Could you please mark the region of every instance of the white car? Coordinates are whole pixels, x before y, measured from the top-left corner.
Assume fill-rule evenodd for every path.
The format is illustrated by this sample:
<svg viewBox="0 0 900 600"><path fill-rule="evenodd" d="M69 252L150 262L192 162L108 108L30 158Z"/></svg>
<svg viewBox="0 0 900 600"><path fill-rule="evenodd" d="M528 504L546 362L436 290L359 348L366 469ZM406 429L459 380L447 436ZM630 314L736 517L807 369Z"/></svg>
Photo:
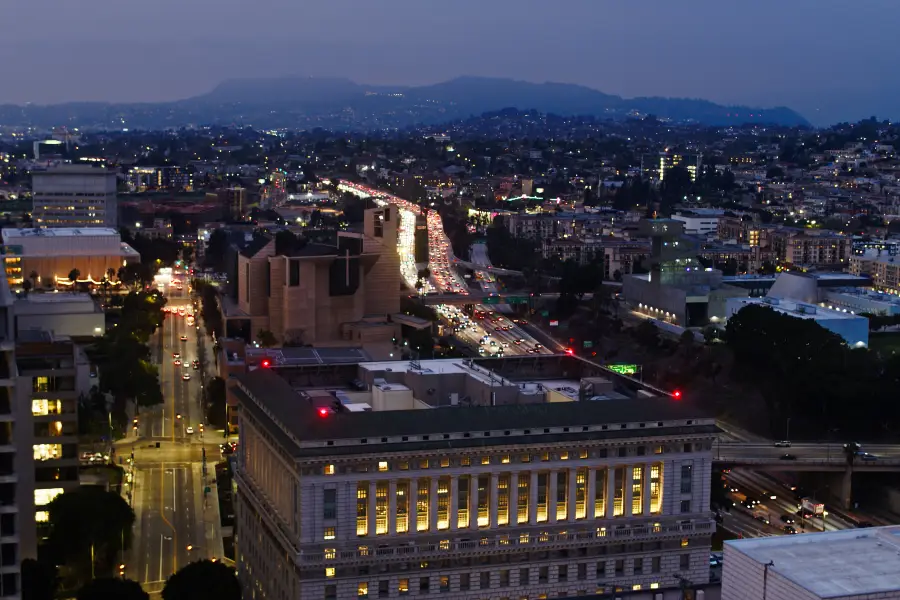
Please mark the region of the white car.
<svg viewBox="0 0 900 600"><path fill-rule="evenodd" d="M183 381L187 381L191 379L191 377L189 373L185 372L182 376Z"/></svg>
<svg viewBox="0 0 900 600"><path fill-rule="evenodd" d="M192 426L188 426L185 431L186 431L187 434L193 434L194 432L194 430Z"/></svg>

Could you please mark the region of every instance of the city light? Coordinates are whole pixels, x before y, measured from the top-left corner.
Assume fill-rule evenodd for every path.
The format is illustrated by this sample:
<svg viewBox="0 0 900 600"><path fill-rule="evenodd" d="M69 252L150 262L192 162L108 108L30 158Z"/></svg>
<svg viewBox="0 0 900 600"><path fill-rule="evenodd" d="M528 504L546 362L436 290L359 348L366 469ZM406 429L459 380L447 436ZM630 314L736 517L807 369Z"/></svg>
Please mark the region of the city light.
<svg viewBox="0 0 900 600"><path fill-rule="evenodd" d="M672 395L676 399L681 399L682 395L681 391L679 390L675 390Z"/></svg>
<svg viewBox="0 0 900 600"><path fill-rule="evenodd" d="M318 413L320 417L327 417L329 412L328 409L324 407L320 407L318 410Z"/></svg>
<svg viewBox="0 0 900 600"><path fill-rule="evenodd" d="M261 366L264 368L269 368L271 365L271 363L269 359L263 359L261 362Z"/></svg>

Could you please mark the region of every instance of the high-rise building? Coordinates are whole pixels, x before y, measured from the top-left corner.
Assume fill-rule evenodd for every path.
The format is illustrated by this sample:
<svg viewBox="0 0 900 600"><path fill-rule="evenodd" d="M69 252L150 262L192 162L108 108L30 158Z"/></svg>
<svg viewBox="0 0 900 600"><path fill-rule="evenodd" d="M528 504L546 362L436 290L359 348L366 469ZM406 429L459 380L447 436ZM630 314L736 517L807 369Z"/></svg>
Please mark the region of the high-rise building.
<svg viewBox="0 0 900 600"><path fill-rule="evenodd" d="M35 171L32 175L33 207L33 221L39 227L100 227L117 228L117 185L115 172L106 169L77 165L61 165L44 171Z"/></svg>
<svg viewBox="0 0 900 600"><path fill-rule="evenodd" d="M661 182L665 180L666 175L673 167L678 166L684 167L690 175L692 181L695 181L701 170L702 162L702 154L683 154L668 151L657 154L643 154L641 158L641 167L642 175L651 180Z"/></svg>
<svg viewBox="0 0 900 600"><path fill-rule="evenodd" d="M678 587L679 577L701 585L709 580L708 553L715 525L708 506L715 421L681 401L575 357L544 356L495 359L373 362L350 365L269 366L235 377L235 391L240 407L240 442L235 468L238 571L246 596L272 600L429 597L448 599L550 597Z"/></svg>

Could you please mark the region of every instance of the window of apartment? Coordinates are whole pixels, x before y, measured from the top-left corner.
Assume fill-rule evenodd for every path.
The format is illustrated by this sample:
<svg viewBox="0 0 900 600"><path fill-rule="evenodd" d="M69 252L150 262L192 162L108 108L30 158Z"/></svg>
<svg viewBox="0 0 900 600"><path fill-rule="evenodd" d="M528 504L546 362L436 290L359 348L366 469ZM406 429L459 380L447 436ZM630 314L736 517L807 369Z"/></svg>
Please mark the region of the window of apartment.
<svg viewBox="0 0 900 600"><path fill-rule="evenodd" d="M333 464L329 464L324 466L323 471L324 475L334 475L335 473L335 467Z"/></svg>
<svg viewBox="0 0 900 600"><path fill-rule="evenodd" d="M559 459L562 460L568 460L569 458L569 453L566 451L564 451L559 454Z"/></svg>
<svg viewBox="0 0 900 600"><path fill-rule="evenodd" d="M568 577L568 565L559 565L558 568L558 581L563 582L567 581Z"/></svg>
<svg viewBox="0 0 900 600"><path fill-rule="evenodd" d="M692 493L692 463L688 463L681 466L681 484L680 482L681 493L686 494Z"/></svg>
<svg viewBox="0 0 900 600"><path fill-rule="evenodd" d="M419 468L422 469L428 469L429 467L429 463L428 459L423 459L419 461Z"/></svg>
<svg viewBox="0 0 900 600"><path fill-rule="evenodd" d="M441 477L438 479L437 500L437 530L443 530L448 529L450 521L450 477Z"/></svg>
<svg viewBox="0 0 900 600"><path fill-rule="evenodd" d="M680 503L680 513L683 514L687 514L691 512L691 501L689 500L682 500Z"/></svg>
<svg viewBox="0 0 900 600"><path fill-rule="evenodd" d="M632 491L632 500L631 515L641 515L643 512L643 467L639 466L632 467L632 479L631 483Z"/></svg>
<svg viewBox="0 0 900 600"><path fill-rule="evenodd" d="M492 462L490 456L485 456L481 457L480 462L483 465L488 465Z"/></svg>
<svg viewBox="0 0 900 600"><path fill-rule="evenodd" d="M336 571L337 570L333 567L326 567L325 570L325 577L327 578L331 578L335 577Z"/></svg>
<svg viewBox="0 0 900 600"><path fill-rule="evenodd" d="M497 526L504 526L509 525L510 521L510 480L511 476L508 474L503 474L498 477L497 496Z"/></svg>
<svg viewBox="0 0 900 600"><path fill-rule="evenodd" d="M525 586L529 584L530 570L526 567L519 569L519 586Z"/></svg>
<svg viewBox="0 0 900 600"><path fill-rule="evenodd" d="M615 516L622 516L624 512L625 471L625 467L615 467L613 471L614 483L613 514Z"/></svg>
<svg viewBox="0 0 900 600"><path fill-rule="evenodd" d="M336 489L325 489L323 492L323 518L329 520L336 518Z"/></svg>
<svg viewBox="0 0 900 600"><path fill-rule="evenodd" d="M577 566L577 580L585 580L587 577L587 563L579 563Z"/></svg>
<svg viewBox="0 0 900 600"><path fill-rule="evenodd" d="M594 493L595 497L594 502L594 518L604 518L606 513L606 491L608 471L606 468L601 468L596 470L595 475L595 486Z"/></svg>
<svg viewBox="0 0 900 600"><path fill-rule="evenodd" d="M480 573L479 576L480 581L479 582L479 588L483 590L490 588L490 572L485 571Z"/></svg>
<svg viewBox="0 0 900 600"><path fill-rule="evenodd" d="M643 558L633 558L633 574L638 575L643 574Z"/></svg>
<svg viewBox="0 0 900 600"><path fill-rule="evenodd" d="M588 457L588 450L584 449L583 449L579 451L579 458L582 459L587 459Z"/></svg>
<svg viewBox="0 0 900 600"><path fill-rule="evenodd" d="M651 573L655 574L660 572L661 568L661 557L657 556L651 558Z"/></svg>
<svg viewBox="0 0 900 600"><path fill-rule="evenodd" d="M509 587L510 583L510 570L505 569L500 571L499 576L499 583L500 587Z"/></svg>
<svg viewBox="0 0 900 600"><path fill-rule="evenodd" d="M336 529L334 526L324 527L323 536L323 540L332 540L336 539Z"/></svg>
<svg viewBox="0 0 900 600"><path fill-rule="evenodd" d="M425 576L419 578L419 589L420 593L427 593L430 589L430 582L429 577Z"/></svg>
<svg viewBox="0 0 900 600"><path fill-rule="evenodd" d="M32 402L32 412L34 416L41 416L62 414L62 400L33 399Z"/></svg>
<svg viewBox="0 0 900 600"><path fill-rule="evenodd" d="M358 590L357 594L358 598L368 598L368 582L358 582Z"/></svg>
<svg viewBox="0 0 900 600"><path fill-rule="evenodd" d="M470 466L471 464L471 458L467 456L464 456L460 458L460 466Z"/></svg>
<svg viewBox="0 0 900 600"><path fill-rule="evenodd" d="M522 454L520 457L520 462L525 463L530 463L531 461L531 455L529 454Z"/></svg>
<svg viewBox="0 0 900 600"><path fill-rule="evenodd" d="M549 578L549 568L550 567L546 566L539 567L538 580L539 583L547 583Z"/></svg>
<svg viewBox="0 0 900 600"><path fill-rule="evenodd" d="M445 468L449 467L450 465L450 460L448 457L444 457L440 459L440 467Z"/></svg>
<svg viewBox="0 0 900 600"><path fill-rule="evenodd" d="M380 472L384 472L389 471L389 463L385 461L379 461L378 464L378 471Z"/></svg>
<svg viewBox="0 0 900 600"><path fill-rule="evenodd" d="M615 562L615 567L614 571L616 577L620 577L624 575L624 559L616 559Z"/></svg>
<svg viewBox="0 0 900 600"><path fill-rule="evenodd" d="M605 577L606 569L606 561L601 561L596 563L596 578L600 579Z"/></svg>
<svg viewBox="0 0 900 600"><path fill-rule="evenodd" d="M439 576L439 591L443 593L450 591L450 581L449 576Z"/></svg>
<svg viewBox="0 0 900 600"><path fill-rule="evenodd" d="M568 511L568 470L558 471L556 475L557 479L556 502L556 520L563 521L567 519Z"/></svg>
<svg viewBox="0 0 900 600"><path fill-rule="evenodd" d="M460 574L459 585L461 591L468 591L470 588L471 582L469 573Z"/></svg>
<svg viewBox="0 0 900 600"><path fill-rule="evenodd" d="M409 579L405 578L398 579L398 594L401 596L405 596L409 594Z"/></svg>
<svg viewBox="0 0 900 600"><path fill-rule="evenodd" d="M517 479L518 491L516 512L517 510L517 524L527 523L529 519L529 499L530 473L519 473Z"/></svg>
<svg viewBox="0 0 900 600"><path fill-rule="evenodd" d="M326 585L324 591L324 600L337 600L337 585Z"/></svg>
<svg viewBox="0 0 900 600"><path fill-rule="evenodd" d="M59 459L62 455L62 444L35 444L33 447L33 457L35 461L42 461Z"/></svg>
<svg viewBox="0 0 900 600"><path fill-rule="evenodd" d="M482 475L477 477L477 524L479 528L485 528L490 527L490 506L491 502L490 495L490 475Z"/></svg>
<svg viewBox="0 0 900 600"><path fill-rule="evenodd" d="M389 580L380 580L378 586L378 598L386 598L390 596L389 589L390 584Z"/></svg>
<svg viewBox="0 0 900 600"><path fill-rule="evenodd" d="M679 558L679 570L685 571L690 569L690 554L682 554Z"/></svg>
<svg viewBox="0 0 900 600"><path fill-rule="evenodd" d="M658 514L661 512L662 488L662 474L663 466L660 462L650 466L650 510L651 514Z"/></svg>
<svg viewBox="0 0 900 600"><path fill-rule="evenodd" d="M417 480L418 484L416 506L417 525L416 530L420 532L428 531L430 515L429 513L430 501L430 478L422 478Z"/></svg>
<svg viewBox="0 0 900 600"><path fill-rule="evenodd" d="M549 476L547 472L540 472L537 477L537 495L536 518L537 522L546 522L548 518L548 478Z"/></svg>

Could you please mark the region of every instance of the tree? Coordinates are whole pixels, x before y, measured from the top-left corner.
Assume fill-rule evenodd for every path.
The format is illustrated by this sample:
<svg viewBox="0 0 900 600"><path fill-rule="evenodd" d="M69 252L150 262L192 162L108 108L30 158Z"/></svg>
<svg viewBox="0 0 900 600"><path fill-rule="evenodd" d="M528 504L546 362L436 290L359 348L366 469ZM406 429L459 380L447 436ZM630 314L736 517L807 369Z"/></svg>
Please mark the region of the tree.
<svg viewBox="0 0 900 600"><path fill-rule="evenodd" d="M133 523L135 519L134 511L119 494L94 486L84 486L59 495L48 505L49 534L46 543L49 555L60 567L65 589L78 589L96 576L112 576L123 554L130 548Z"/></svg>
<svg viewBox="0 0 900 600"><path fill-rule="evenodd" d="M74 290L75 284L81 275L80 269L74 268L68 273L68 279L73 285Z"/></svg>
<svg viewBox="0 0 900 600"><path fill-rule="evenodd" d="M225 257L229 244L228 234L222 229L216 229L211 234L207 243L204 257L205 265L211 268L218 273L225 272Z"/></svg>
<svg viewBox="0 0 900 600"><path fill-rule="evenodd" d="M24 559L21 566L21 578L22 598L33 600L54 600L59 584L59 574L56 566L45 561L30 559Z"/></svg>
<svg viewBox="0 0 900 600"><path fill-rule="evenodd" d="M207 419L212 426L224 429L226 426L226 387L225 380L218 376L212 378L208 383L205 389L206 397L206 409Z"/></svg>
<svg viewBox="0 0 900 600"><path fill-rule="evenodd" d="M114 578L111 577L95 579L81 588L76 596L76 600L149 600L149 595L143 590L138 582L128 579Z"/></svg>
<svg viewBox="0 0 900 600"><path fill-rule="evenodd" d="M26 296L26 298L28 294L32 289L32 282L27 279L22 282L22 286Z"/></svg>
<svg viewBox="0 0 900 600"><path fill-rule="evenodd" d="M278 344L278 340L274 333L268 330L260 329L257 333L257 340L262 347L267 348L273 347Z"/></svg>
<svg viewBox="0 0 900 600"><path fill-rule="evenodd" d="M241 600L242 594L240 584L233 569L220 562L214 562L210 560L202 560L188 564L169 577L162 592L162 600Z"/></svg>

